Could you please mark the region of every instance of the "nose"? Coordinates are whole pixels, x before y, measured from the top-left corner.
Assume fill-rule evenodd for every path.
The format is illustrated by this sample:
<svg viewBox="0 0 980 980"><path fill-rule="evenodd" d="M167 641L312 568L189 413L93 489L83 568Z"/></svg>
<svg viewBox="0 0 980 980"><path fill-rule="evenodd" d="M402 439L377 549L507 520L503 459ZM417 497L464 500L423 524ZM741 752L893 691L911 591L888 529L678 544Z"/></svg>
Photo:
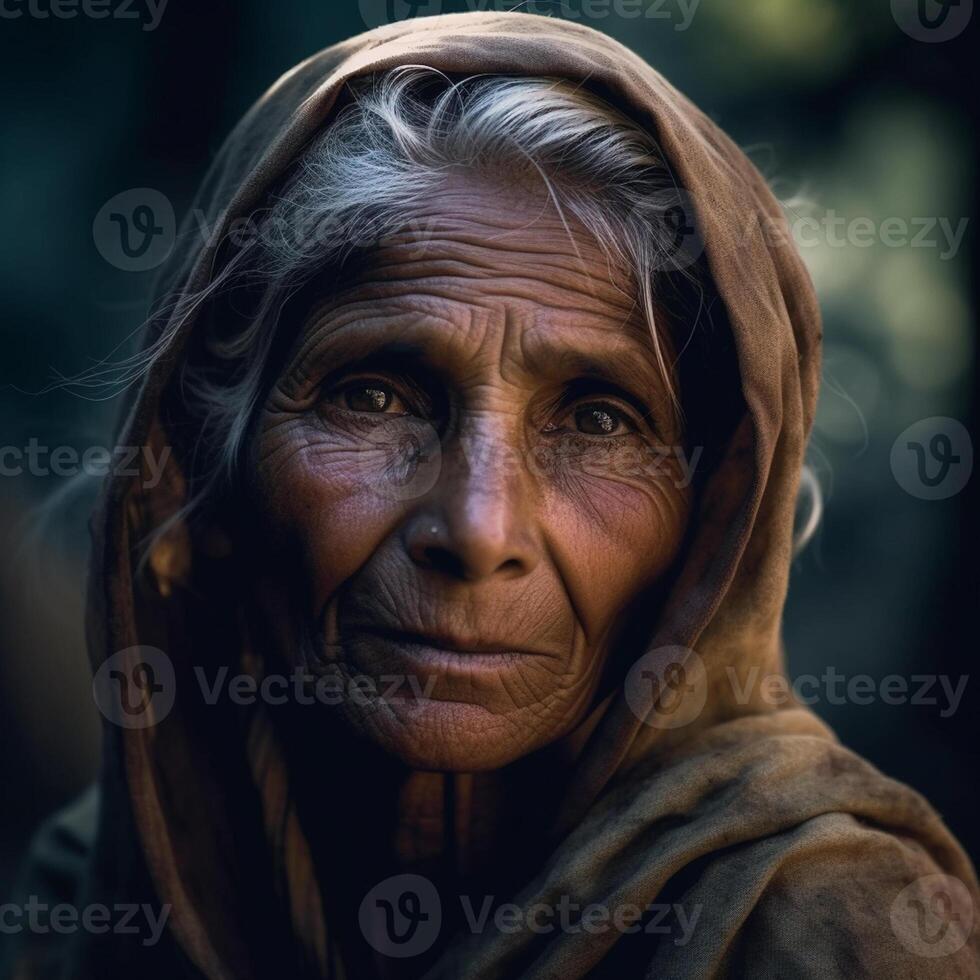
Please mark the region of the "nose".
<svg viewBox="0 0 980 980"><path fill-rule="evenodd" d="M443 450L440 478L407 524L405 543L409 556L418 567L444 574L459 580L478 581L493 577L518 578L532 571L541 556L534 529L530 494L523 468L504 456L499 442L481 439L479 451L467 451L461 440Z"/></svg>

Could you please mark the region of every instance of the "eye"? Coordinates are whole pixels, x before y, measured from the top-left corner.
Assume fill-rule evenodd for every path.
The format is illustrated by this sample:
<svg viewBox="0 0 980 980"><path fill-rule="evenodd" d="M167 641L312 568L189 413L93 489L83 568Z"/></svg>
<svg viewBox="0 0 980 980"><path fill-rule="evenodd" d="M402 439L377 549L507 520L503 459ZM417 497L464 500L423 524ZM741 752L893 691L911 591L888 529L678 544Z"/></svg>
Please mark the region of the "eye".
<svg viewBox="0 0 980 980"><path fill-rule="evenodd" d="M602 403L593 403L577 407L574 412L575 426L578 432L595 435L616 435L631 428L628 418L616 408Z"/></svg>
<svg viewBox="0 0 980 980"><path fill-rule="evenodd" d="M625 408L606 401L580 401L568 413L562 421L550 424L546 428L553 431L560 428L570 429L584 434L596 436L616 436L638 431L639 425L632 413Z"/></svg>
<svg viewBox="0 0 980 980"><path fill-rule="evenodd" d="M358 385L347 389L344 393L344 399L347 407L355 411L370 412L384 412L391 409L396 400L396 396L391 390L384 387L364 385Z"/></svg>
<svg viewBox="0 0 980 980"><path fill-rule="evenodd" d="M544 432L579 433L591 437L612 438L641 435L651 439L655 434L650 408L640 397L608 379L582 376L569 381L550 410L551 420L544 425Z"/></svg>
<svg viewBox="0 0 980 980"><path fill-rule="evenodd" d="M410 410L403 399L389 382L378 379L368 379L350 382L327 394L327 400L334 405L354 412L366 414L389 414L400 415L409 414Z"/></svg>

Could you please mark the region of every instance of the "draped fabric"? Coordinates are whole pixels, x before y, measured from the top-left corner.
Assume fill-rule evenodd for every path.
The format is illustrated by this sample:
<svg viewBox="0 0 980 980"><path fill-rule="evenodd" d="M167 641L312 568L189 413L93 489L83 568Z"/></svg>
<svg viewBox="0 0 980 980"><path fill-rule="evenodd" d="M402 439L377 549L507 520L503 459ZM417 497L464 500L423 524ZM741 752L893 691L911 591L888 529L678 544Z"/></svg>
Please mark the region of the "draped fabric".
<svg viewBox="0 0 980 980"><path fill-rule="evenodd" d="M553 850L543 855L514 899L525 910L570 896L580 906L680 909L697 923L684 944L653 930L487 930L452 941L429 975L448 978L709 977L978 977L976 932L946 955L933 956L902 910L912 894L927 917L938 907L927 883L944 874L963 884L951 899L949 927L970 931L978 888L970 862L928 802L848 751L809 710L797 704L774 706L747 679L784 672L780 627L793 546L794 507L817 396L821 323L813 287L784 227L780 207L760 175L734 143L653 68L614 40L581 25L520 13L473 13L416 19L384 27L326 49L289 71L262 96L230 135L207 175L195 205L218 230L205 241L189 232L167 266L144 346L166 345L128 402L118 442L134 446L167 441L159 405L201 317L190 316L173 332L174 300L204 288L222 261L221 232L260 205L313 135L327 125L347 80L411 63L453 74L500 73L566 78L587 86L653 132L676 179L695 206L707 270L724 312L737 375L738 416L700 495L692 534L644 661L653 674L684 668L705 704L682 725L660 724L631 705L627 680L614 692L569 779ZM317 880L275 733L259 711L235 717L183 695L158 725L126 729L107 723L98 805L65 816L40 837L31 882L83 902L122 897L172 905L165 942L148 951L122 936L81 936L56 951L66 976L187 976L221 980L262 976L343 976L343 938L330 934L328 881ZM174 458L155 490L120 475L107 481L94 521L88 630L93 670L118 651L144 644L165 650L174 662L178 692L197 690L184 657L200 644L201 616L180 586L180 548L163 541L151 562L157 589L136 568L134 549L161 517L179 507L186 489ZM47 976L36 947L23 943L17 976ZM76 871L52 884L56 863L71 853ZM241 649L229 654L259 672L262 664Z"/></svg>

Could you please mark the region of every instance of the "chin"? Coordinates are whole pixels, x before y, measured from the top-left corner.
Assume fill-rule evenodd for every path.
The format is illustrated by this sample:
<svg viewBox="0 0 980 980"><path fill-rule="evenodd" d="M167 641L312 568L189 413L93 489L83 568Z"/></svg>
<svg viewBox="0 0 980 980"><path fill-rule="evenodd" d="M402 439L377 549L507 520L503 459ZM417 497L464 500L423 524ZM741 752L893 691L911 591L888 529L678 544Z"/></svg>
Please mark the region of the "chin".
<svg viewBox="0 0 980 980"><path fill-rule="evenodd" d="M476 772L500 769L549 743L553 739L532 718L522 719L523 712L504 718L479 704L427 699L396 705L386 704L369 713L344 708L347 723L382 750L412 769L449 772Z"/></svg>
<svg viewBox="0 0 980 980"><path fill-rule="evenodd" d="M372 694L367 698L345 697L338 705L346 726L410 768L430 771L473 772L499 769L542 748L567 732L579 703L565 700L570 690L582 695L578 686L566 683L572 665L553 656L512 650L464 652L432 642L377 637L368 631L349 636L333 666L345 679L344 689L349 695L360 681Z"/></svg>

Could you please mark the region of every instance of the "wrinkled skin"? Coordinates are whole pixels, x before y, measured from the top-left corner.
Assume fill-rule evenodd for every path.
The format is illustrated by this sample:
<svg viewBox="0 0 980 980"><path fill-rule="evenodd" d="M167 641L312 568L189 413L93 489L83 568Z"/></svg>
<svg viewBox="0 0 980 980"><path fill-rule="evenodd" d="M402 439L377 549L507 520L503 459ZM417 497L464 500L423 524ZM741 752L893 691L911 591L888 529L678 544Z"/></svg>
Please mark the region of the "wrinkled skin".
<svg viewBox="0 0 980 980"><path fill-rule="evenodd" d="M568 229L544 192L489 186L473 176L451 176L404 233L389 238L308 313L298 340L266 398L253 432L255 531L277 559L254 592L287 663L313 663L321 673L337 673L376 695L344 698L340 711L350 727L414 769L473 771L499 768L569 734L589 713L621 612L663 576L680 547L690 508L689 490L665 448L679 446L682 437L632 285L609 262L586 230L570 220Z"/></svg>

